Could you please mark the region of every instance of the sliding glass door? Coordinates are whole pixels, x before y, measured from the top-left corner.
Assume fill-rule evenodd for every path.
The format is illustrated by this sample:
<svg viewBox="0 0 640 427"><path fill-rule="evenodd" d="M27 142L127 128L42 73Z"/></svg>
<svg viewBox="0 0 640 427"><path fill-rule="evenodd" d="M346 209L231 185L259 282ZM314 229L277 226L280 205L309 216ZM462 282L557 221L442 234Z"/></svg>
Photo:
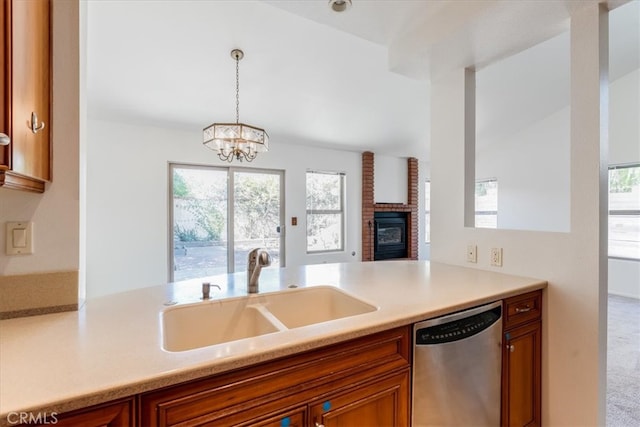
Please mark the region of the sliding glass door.
<svg viewBox="0 0 640 427"><path fill-rule="evenodd" d="M227 230L228 226L228 172L223 169L207 168L177 165L170 165L171 189L170 215L172 224L170 245L171 261L170 282L225 273L227 272L228 248Z"/></svg>
<svg viewBox="0 0 640 427"><path fill-rule="evenodd" d="M284 175L282 171L242 168L226 168L170 164L170 221L171 225L170 266L170 282L246 270L247 253L254 247L264 247L271 253L273 266L283 266L284 243L283 212L283 192Z"/></svg>
<svg viewBox="0 0 640 427"><path fill-rule="evenodd" d="M282 198L281 183L283 175L281 171L256 171L249 169L236 169L231 171L233 194L233 216L234 220L231 224L233 239L234 271L246 271L248 252L252 249L258 247L266 248L272 257L272 265L279 266L281 258L281 238Z"/></svg>

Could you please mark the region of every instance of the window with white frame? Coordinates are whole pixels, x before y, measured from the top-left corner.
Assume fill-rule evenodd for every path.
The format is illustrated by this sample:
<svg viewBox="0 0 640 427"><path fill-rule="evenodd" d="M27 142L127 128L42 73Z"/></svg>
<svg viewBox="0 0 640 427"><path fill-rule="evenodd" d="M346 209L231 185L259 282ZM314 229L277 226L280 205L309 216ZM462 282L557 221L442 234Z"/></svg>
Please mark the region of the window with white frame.
<svg viewBox="0 0 640 427"><path fill-rule="evenodd" d="M424 189L425 191L425 243L430 243L430 181L426 181Z"/></svg>
<svg viewBox="0 0 640 427"><path fill-rule="evenodd" d="M480 228L497 228L498 200L498 184L497 179L493 178L492 179L480 180L476 182L475 193L475 227Z"/></svg>
<svg viewBox="0 0 640 427"><path fill-rule="evenodd" d="M309 171L306 174L306 202L307 224L307 253L313 253L335 251L342 251L344 247L344 216L345 212L344 187L345 173L331 172Z"/></svg>
<svg viewBox="0 0 640 427"><path fill-rule="evenodd" d="M609 167L609 181L608 252L609 257L627 259L640 260L640 163L614 166Z"/></svg>

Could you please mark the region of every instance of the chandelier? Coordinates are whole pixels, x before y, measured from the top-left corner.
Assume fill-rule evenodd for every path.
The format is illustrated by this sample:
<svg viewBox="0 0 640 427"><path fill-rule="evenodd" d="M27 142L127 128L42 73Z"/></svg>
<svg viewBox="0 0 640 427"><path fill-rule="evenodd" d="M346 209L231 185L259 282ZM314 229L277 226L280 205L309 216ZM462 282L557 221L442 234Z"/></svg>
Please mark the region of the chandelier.
<svg viewBox="0 0 640 427"><path fill-rule="evenodd" d="M258 153L268 151L268 135L265 130L257 127L239 122L239 62L244 56L243 50L237 49L231 50L231 56L236 62L236 123L215 123L203 129L203 144L209 148L218 152L218 157L222 160L232 162L235 158L239 161L245 160L250 162L256 158Z"/></svg>

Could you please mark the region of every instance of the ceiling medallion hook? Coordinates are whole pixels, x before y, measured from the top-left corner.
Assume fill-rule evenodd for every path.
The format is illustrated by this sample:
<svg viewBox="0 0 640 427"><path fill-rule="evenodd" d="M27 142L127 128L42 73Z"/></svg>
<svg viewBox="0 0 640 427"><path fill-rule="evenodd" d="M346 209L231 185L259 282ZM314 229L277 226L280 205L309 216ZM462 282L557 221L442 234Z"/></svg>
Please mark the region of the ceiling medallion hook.
<svg viewBox="0 0 640 427"><path fill-rule="evenodd" d="M244 52L240 49L233 49L230 54L233 59L237 61L241 60L244 56Z"/></svg>

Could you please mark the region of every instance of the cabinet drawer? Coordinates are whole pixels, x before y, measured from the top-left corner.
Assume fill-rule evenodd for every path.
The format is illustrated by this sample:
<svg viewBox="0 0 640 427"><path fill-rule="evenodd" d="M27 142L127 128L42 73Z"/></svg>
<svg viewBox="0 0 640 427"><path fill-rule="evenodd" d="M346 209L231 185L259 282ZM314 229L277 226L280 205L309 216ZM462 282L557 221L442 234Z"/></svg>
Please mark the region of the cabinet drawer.
<svg viewBox="0 0 640 427"><path fill-rule="evenodd" d="M218 419L211 423L211 427L220 426L247 427L305 427L306 424L307 406L301 406L295 408L265 415L264 414L265 411L263 407L253 409L243 412L235 414L225 418Z"/></svg>
<svg viewBox="0 0 640 427"><path fill-rule="evenodd" d="M506 329L532 321L540 319L542 308L542 292L541 290L529 293L506 299L504 304L505 308L504 319L504 329Z"/></svg>

